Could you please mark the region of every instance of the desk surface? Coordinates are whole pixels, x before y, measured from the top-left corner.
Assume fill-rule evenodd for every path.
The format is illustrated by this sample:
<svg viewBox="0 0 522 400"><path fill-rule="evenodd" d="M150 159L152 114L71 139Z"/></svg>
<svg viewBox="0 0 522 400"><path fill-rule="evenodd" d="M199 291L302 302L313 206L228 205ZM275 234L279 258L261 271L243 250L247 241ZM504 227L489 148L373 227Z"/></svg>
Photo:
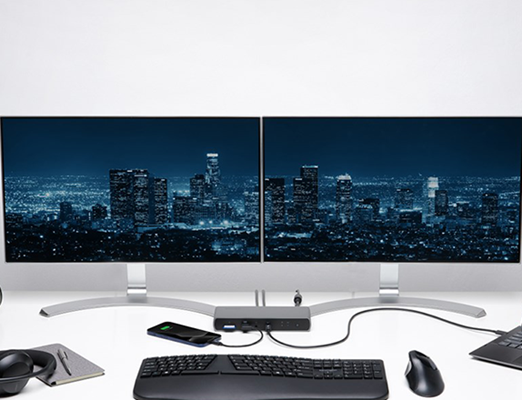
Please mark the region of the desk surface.
<svg viewBox="0 0 522 400"><path fill-rule="evenodd" d="M385 361L391 399L420 399L409 390L404 377L408 351L415 349L429 355L439 367L446 384L446 389L439 399L463 399L522 398L522 371L473 360L468 356L469 352L491 340L497 336L465 330L414 314L394 312L380 312L363 315L353 322L351 336L347 342L330 348L311 350L299 350L282 347L274 343L268 338L254 347L242 349L230 349L214 346L200 349L146 335L147 328L165 321L172 321L206 330L213 330L213 319L204 315L171 309L148 307L117 307L82 311L50 318L41 317L38 313L41 307L67 301L106 296L108 293L18 292L6 292L0 310L0 349L29 348L52 343L62 343L105 369L105 376L50 388L34 378L17 398L24 399L132 399L132 390L137 372L143 357L183 354L229 353L279 355L319 358L379 358ZM414 295L468 303L486 308L488 315L479 319L433 310L424 310L466 325L508 330L519 324L522 316L522 293L425 293ZM356 310L345 310L314 317L311 332L276 332L277 338L297 344L312 344L329 342L344 336L348 319ZM253 293L180 293L175 297L200 301L218 305L253 305ZM303 293L303 306L349 297L343 294ZM267 305L292 305L293 293L267 293ZM248 343L258 334L224 333L222 342L231 344ZM153 293L154 296L174 297L172 293Z"/></svg>

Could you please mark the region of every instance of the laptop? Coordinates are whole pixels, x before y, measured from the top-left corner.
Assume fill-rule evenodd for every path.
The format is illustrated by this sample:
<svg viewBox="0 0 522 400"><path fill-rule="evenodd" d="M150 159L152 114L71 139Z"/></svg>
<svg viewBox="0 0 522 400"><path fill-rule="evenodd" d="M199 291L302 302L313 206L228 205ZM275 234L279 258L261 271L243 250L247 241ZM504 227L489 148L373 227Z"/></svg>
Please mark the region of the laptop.
<svg viewBox="0 0 522 400"><path fill-rule="evenodd" d="M470 353L471 356L478 359L516 368L522 369L522 326L519 326Z"/></svg>

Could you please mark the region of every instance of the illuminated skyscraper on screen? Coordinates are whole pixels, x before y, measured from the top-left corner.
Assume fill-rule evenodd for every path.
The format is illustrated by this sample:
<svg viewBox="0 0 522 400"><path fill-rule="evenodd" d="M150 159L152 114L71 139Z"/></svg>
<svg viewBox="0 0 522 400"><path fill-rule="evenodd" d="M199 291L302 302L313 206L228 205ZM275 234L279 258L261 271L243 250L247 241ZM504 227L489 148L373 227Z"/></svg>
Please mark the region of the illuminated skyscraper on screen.
<svg viewBox="0 0 522 400"><path fill-rule="evenodd" d="M271 223L269 224L283 224L285 221L285 178L265 178L265 212L271 214L269 215L265 214L265 219ZM267 196L270 195L270 202L267 201ZM270 203L270 207L266 206Z"/></svg>
<svg viewBox="0 0 522 400"><path fill-rule="evenodd" d="M217 153L207 153L205 180L207 187L206 193L208 199L218 199L223 201L227 200L223 198L224 194L223 187L221 181L221 173L218 160L219 154Z"/></svg>
<svg viewBox="0 0 522 400"><path fill-rule="evenodd" d="M188 225L192 225L196 223L197 216L196 213L196 199L188 196L179 196L174 194L173 198L173 202L172 219L174 223L183 223Z"/></svg>
<svg viewBox="0 0 522 400"><path fill-rule="evenodd" d="M400 210L409 210L413 209L414 201L413 191L409 188L398 188L396 192L395 203L395 207Z"/></svg>
<svg viewBox="0 0 522 400"><path fill-rule="evenodd" d="M305 165L301 167L301 176L297 178L294 178L293 185L294 186L293 199L295 210L297 214L297 218L300 223L307 224L312 223L317 214L319 197L318 194L318 166L314 166Z"/></svg>
<svg viewBox="0 0 522 400"><path fill-rule="evenodd" d="M133 218L133 203L131 200L132 187L131 183L132 177L129 170L119 170L113 169L109 171L110 187L110 203L111 219L118 221L127 219L130 220Z"/></svg>
<svg viewBox="0 0 522 400"><path fill-rule="evenodd" d="M197 203L202 203L205 198L205 186L206 188L205 179L205 175L201 174L197 174L193 176L195 177L190 178L190 196L194 198L199 202Z"/></svg>
<svg viewBox="0 0 522 400"><path fill-rule="evenodd" d="M438 177L428 177L426 182L425 191L425 210L426 222L430 222L432 217L435 215L435 194L439 187L439 181Z"/></svg>
<svg viewBox="0 0 522 400"><path fill-rule="evenodd" d="M219 162L218 160L219 154L215 153L207 153L206 176L208 183L215 183L220 182L221 176L219 166Z"/></svg>
<svg viewBox="0 0 522 400"><path fill-rule="evenodd" d="M259 191L257 187L250 191L244 192L244 199L245 219L245 223L250 226L254 226L258 225L259 221Z"/></svg>
<svg viewBox="0 0 522 400"><path fill-rule="evenodd" d="M380 200L377 198L364 198L358 202L362 205L366 205L370 207L372 212L371 211L371 216L370 220L372 221L376 221L379 219L380 213Z"/></svg>
<svg viewBox="0 0 522 400"><path fill-rule="evenodd" d="M60 203L60 211L59 218L61 222L68 222L72 220L74 215L73 210L72 204L67 201L65 201Z"/></svg>
<svg viewBox="0 0 522 400"><path fill-rule="evenodd" d="M482 195L482 224L485 224L495 226L498 224L499 218L499 208L498 203L499 199L497 193L488 192Z"/></svg>
<svg viewBox="0 0 522 400"><path fill-rule="evenodd" d="M169 221L168 212L168 188L167 179L163 178L154 178L153 183L154 213L154 224L160 225L165 224Z"/></svg>
<svg viewBox="0 0 522 400"><path fill-rule="evenodd" d="M107 211L107 207L102 205L98 203L92 207L92 220L95 221L106 219L108 215Z"/></svg>
<svg viewBox="0 0 522 400"><path fill-rule="evenodd" d="M151 221L153 207L153 203L151 201L151 187L150 189L151 178L148 171L144 169L140 169L131 171L132 177L132 200L134 207L134 221L135 225L140 226L148 225Z"/></svg>
<svg viewBox="0 0 522 400"><path fill-rule="evenodd" d="M449 205L448 204L448 194L447 190L436 190L435 193L435 215L440 216L444 216L448 214Z"/></svg>
<svg viewBox="0 0 522 400"><path fill-rule="evenodd" d="M352 189L353 185L351 176L349 174L345 174L337 177L336 188L336 199L335 203L336 219L340 224L346 224L350 222L352 218Z"/></svg>
<svg viewBox="0 0 522 400"><path fill-rule="evenodd" d="M164 178L154 178L147 169L137 169L119 170L113 169L109 171L111 219L121 222L123 227L130 227L145 226L155 224L164 224L168 222L168 213L167 180Z"/></svg>

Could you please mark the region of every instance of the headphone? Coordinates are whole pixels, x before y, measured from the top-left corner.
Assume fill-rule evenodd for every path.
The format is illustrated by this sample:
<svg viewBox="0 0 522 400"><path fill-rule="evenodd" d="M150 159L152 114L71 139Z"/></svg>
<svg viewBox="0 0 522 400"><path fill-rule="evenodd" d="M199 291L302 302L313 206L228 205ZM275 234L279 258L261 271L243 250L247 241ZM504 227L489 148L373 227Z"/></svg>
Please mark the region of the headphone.
<svg viewBox="0 0 522 400"><path fill-rule="evenodd" d="M8 396L18 394L25 386L30 378L42 375L49 375L54 372L56 365L56 358L51 354L46 352L35 350L7 350L5 351L0 351L0 396ZM39 371L33 372L34 365L41 367Z"/></svg>

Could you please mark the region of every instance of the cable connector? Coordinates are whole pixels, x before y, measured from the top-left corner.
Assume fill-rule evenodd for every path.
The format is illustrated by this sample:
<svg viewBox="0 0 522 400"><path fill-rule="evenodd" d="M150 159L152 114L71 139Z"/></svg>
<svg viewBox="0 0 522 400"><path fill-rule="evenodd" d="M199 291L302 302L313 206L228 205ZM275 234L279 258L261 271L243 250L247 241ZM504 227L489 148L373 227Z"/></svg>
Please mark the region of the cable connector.
<svg viewBox="0 0 522 400"><path fill-rule="evenodd" d="M302 302L302 296L299 291L300 290L296 290L296 293L293 300L294 300L295 307L296 306L300 306Z"/></svg>
<svg viewBox="0 0 522 400"><path fill-rule="evenodd" d="M258 329L256 329L260 334L259 338L253 342L245 344L239 345L226 344L221 342L222 341L215 341L210 344L212 344L229 348L240 348L249 347L254 345L262 341L264 337L264 335L262 331ZM243 332L246 333L248 332Z"/></svg>
<svg viewBox="0 0 522 400"><path fill-rule="evenodd" d="M243 322L240 329L243 333L245 333L253 330L257 330L257 328L253 326L249 323L247 322Z"/></svg>

